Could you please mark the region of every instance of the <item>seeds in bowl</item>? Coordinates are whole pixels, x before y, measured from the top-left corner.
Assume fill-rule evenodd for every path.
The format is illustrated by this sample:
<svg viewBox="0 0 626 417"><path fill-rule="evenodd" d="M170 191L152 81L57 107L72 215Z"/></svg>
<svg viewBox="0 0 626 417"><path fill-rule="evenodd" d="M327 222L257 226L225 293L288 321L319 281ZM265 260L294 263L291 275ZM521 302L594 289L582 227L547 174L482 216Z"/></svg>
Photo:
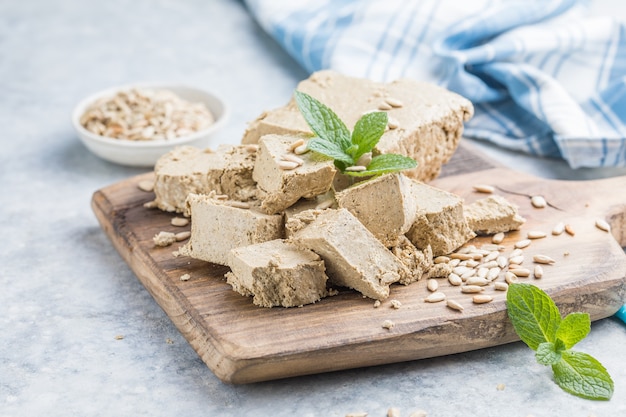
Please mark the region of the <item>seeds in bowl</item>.
<svg viewBox="0 0 626 417"><path fill-rule="evenodd" d="M194 103L184 100L169 90L147 89L134 88L123 90L112 96L104 97L90 105L80 119L80 124L89 131L95 134L117 139L138 141L155 140L170 140L197 132L207 128L214 123L214 116L203 103Z"/></svg>

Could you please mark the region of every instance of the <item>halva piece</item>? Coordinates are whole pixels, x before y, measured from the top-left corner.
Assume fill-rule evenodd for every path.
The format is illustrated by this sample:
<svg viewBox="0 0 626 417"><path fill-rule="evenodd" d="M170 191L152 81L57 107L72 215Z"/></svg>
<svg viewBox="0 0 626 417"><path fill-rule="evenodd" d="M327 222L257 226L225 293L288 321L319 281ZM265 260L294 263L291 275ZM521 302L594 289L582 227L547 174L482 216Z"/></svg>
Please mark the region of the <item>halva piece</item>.
<svg viewBox="0 0 626 417"><path fill-rule="evenodd" d="M486 235L517 230L524 224L525 219L519 215L517 206L511 203L502 196L492 195L469 204L464 207L464 215L470 228L477 234Z"/></svg>
<svg viewBox="0 0 626 417"><path fill-rule="evenodd" d="M243 201L247 201L256 197L256 188L252 178L252 174L256 153L249 147L241 145L221 147L216 151L188 146L178 147L162 156L155 165L155 181L154 190L156 198L155 202L158 208L165 211L183 213L185 208L185 201L187 196L192 193L199 194L207 194L212 191L227 195L232 199Z"/></svg>
<svg viewBox="0 0 626 417"><path fill-rule="evenodd" d="M254 305L265 307L281 306L286 307L300 306L313 303L326 296L326 284L327 278L324 263L319 256L310 250L298 248L294 245L283 240L273 240L265 242L233 249L230 251L228 264L232 271L226 275L228 283L239 293L245 296L252 296Z"/></svg>
<svg viewBox="0 0 626 417"><path fill-rule="evenodd" d="M418 207L414 223L406 235L417 248L423 249L430 245L434 256L449 254L473 238L475 234L468 226L463 213L463 201L461 197L417 181L412 181L412 188Z"/></svg>
<svg viewBox="0 0 626 417"><path fill-rule="evenodd" d="M424 181L429 181L437 177L441 169L441 165L448 161L457 147L463 131L463 123L473 116L473 107L470 101L437 85L406 79L383 83L342 75L333 71L325 70L314 73L306 80L299 83L297 89L314 97L332 109L350 130L365 111L387 111L390 122L389 126L374 149L374 154L389 153L399 153L415 159L419 167L405 172L410 177ZM242 143L257 143L262 136L269 134L311 134L308 126L300 113L294 99L283 107L261 114L257 119L250 123L242 139Z"/></svg>
<svg viewBox="0 0 626 417"><path fill-rule="evenodd" d="M222 265L227 265L230 249L282 238L284 228L282 215L268 215L253 209L241 208L229 205L231 201L218 200L209 195L189 194L187 201L188 209L192 217L191 236L189 242L178 250L178 254Z"/></svg>
<svg viewBox="0 0 626 417"><path fill-rule="evenodd" d="M292 136L268 135L259 139L259 148L253 171L253 178L257 183L262 201L261 210L269 214L280 212L297 202L301 198L312 198L320 194L326 193L331 187L336 170L333 161L310 151L296 157L303 162L299 164L285 159L295 155L290 151L290 145L301 138ZM298 165L291 168L284 167L292 164Z"/></svg>
<svg viewBox="0 0 626 417"><path fill-rule="evenodd" d="M371 232L387 247L397 246L399 240L411 227L414 221L418 205L415 199L415 195L412 191L412 180L399 173L380 176L348 188L336 194L336 198L339 206L348 210Z"/></svg>
<svg viewBox="0 0 626 417"><path fill-rule="evenodd" d="M390 284L397 282L407 273L403 264L370 232L347 209L327 209L319 212L315 219L306 226L295 232L290 240L300 247L309 249L321 256L325 263L329 280L338 285L354 289L366 296L375 299L383 299L388 297Z"/></svg>

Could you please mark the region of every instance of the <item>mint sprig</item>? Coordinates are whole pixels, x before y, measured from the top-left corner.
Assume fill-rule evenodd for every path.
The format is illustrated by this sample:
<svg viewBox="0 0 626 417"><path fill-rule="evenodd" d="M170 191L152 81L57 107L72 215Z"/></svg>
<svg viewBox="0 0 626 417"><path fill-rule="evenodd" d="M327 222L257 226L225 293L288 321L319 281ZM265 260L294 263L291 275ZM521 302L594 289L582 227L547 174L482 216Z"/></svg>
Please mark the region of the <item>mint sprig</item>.
<svg viewBox="0 0 626 417"><path fill-rule="evenodd" d="M374 149L385 131L388 121L387 112L372 112L364 114L356 123L351 134L345 125L331 109L308 94L295 90L294 95L299 109L305 120L315 135L308 143L308 149L333 159L337 168L344 174L357 177L375 176L415 168L418 163L411 158L396 154L384 154L373 157L367 166L365 171L346 171L347 167L355 166L361 157Z"/></svg>
<svg viewBox="0 0 626 417"><path fill-rule="evenodd" d="M574 345L586 337L590 330L590 319L587 313L572 313L562 318L556 305L549 295L534 285L517 283L510 285L507 294L507 307L508 315L520 339L536 352L536 359L541 364L552 367L555 382L565 391L583 398L597 400L610 400L614 390L614 383L607 371L598 361L588 354L571 350Z"/></svg>

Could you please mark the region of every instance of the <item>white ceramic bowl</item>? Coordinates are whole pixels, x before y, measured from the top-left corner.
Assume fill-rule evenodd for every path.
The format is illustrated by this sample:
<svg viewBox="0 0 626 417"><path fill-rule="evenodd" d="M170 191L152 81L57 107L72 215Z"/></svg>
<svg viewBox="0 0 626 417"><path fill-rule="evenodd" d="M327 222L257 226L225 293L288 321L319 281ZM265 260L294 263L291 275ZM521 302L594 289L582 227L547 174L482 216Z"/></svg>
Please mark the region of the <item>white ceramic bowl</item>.
<svg viewBox="0 0 626 417"><path fill-rule="evenodd" d="M108 161L123 165L139 167L152 167L161 156L178 146L187 145L204 148L209 146L211 136L224 125L228 117L229 111L226 104L219 98L212 93L197 88L179 85L151 84L139 84L111 88L92 95L81 101L75 108L72 114L72 123L84 145L92 152L98 156ZM80 123L80 119L88 107L101 97L114 96L117 92L134 88L161 90L169 90L183 99L190 102L203 102L215 118L214 123L207 128L189 135L169 140L155 140L137 141L112 138L94 134L83 127Z"/></svg>

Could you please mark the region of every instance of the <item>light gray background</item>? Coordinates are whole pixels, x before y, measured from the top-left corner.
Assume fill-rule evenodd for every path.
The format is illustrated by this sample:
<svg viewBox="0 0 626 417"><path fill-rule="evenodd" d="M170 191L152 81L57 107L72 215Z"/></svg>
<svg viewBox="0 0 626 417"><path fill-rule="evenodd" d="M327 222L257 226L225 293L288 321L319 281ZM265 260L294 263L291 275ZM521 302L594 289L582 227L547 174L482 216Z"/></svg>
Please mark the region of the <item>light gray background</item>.
<svg viewBox="0 0 626 417"><path fill-rule="evenodd" d="M217 136L215 143L238 143L246 123L262 111L285 104L297 82L307 76L251 19L241 2L233 0L92 0L0 1L0 229L2 233L0 248L0 416L344 416L347 412L368 411L370 416L384 416L390 406L401 408L403 417L420 408L432 416L614 416L626 414L626 325L612 318L594 323L591 335L578 346L600 360L609 370L617 385L611 402L584 401L562 392L552 381L550 370L535 363L532 351L520 343L440 358L241 386L224 385L205 366L113 248L91 212L90 201L93 191L147 170L121 167L96 158L81 145L68 120L73 106L85 96L114 85L147 81L183 82L213 90L227 99L232 111L229 125ZM501 161L545 177L580 179L626 174L624 169L571 171L562 163L529 158L480 144L484 152ZM625 3L605 0L592 4L595 13L626 17ZM496 389L497 384L506 384L503 392Z"/></svg>

